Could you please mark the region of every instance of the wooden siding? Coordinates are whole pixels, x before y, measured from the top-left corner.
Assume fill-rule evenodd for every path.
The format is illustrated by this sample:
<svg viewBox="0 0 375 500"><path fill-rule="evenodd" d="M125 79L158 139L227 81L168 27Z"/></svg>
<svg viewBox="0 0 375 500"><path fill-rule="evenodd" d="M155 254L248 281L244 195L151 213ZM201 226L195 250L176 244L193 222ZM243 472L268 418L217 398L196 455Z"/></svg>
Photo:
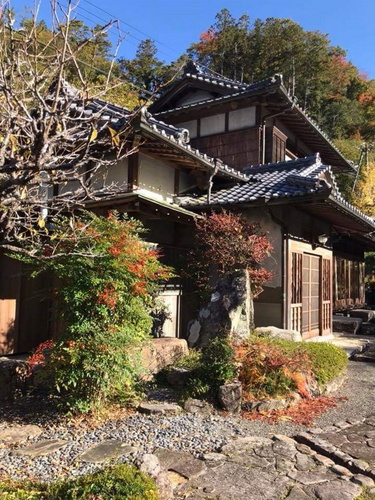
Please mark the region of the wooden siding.
<svg viewBox="0 0 375 500"><path fill-rule="evenodd" d="M241 170L247 166L260 164L260 130L257 126L253 128L203 137L191 140L192 146L213 157L219 158L225 163L234 168Z"/></svg>
<svg viewBox="0 0 375 500"><path fill-rule="evenodd" d="M266 129L266 141L265 162L268 163L281 161L285 161L286 149L286 144L287 136L280 131L280 130L273 126Z"/></svg>
<svg viewBox="0 0 375 500"><path fill-rule="evenodd" d="M23 271L21 263L0 254L0 354L8 354L28 352L41 342L49 338L49 325L50 303L45 299L44 290L50 286L50 281L45 275L29 280Z"/></svg>

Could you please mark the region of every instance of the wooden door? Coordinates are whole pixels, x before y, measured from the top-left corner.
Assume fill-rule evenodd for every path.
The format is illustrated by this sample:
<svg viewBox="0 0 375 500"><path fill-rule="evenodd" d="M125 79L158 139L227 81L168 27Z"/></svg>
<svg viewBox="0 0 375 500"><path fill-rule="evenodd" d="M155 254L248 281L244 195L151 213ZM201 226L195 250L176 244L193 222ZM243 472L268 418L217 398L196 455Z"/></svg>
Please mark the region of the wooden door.
<svg viewBox="0 0 375 500"><path fill-rule="evenodd" d="M303 254L302 263L302 333L305 339L306 338L312 337L320 334L321 310L321 267L320 263L322 257L310 254Z"/></svg>
<svg viewBox="0 0 375 500"><path fill-rule="evenodd" d="M329 259L322 258L321 265L321 277L322 275L321 284L322 305L321 316L321 323L322 335L331 333L332 321L332 297L331 260Z"/></svg>

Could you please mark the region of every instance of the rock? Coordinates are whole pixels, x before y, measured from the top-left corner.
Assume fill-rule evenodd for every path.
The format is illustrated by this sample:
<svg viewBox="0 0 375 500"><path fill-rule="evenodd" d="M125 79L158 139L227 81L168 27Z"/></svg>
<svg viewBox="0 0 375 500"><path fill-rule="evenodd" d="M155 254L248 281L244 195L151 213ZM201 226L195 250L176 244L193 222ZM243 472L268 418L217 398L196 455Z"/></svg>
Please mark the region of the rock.
<svg viewBox="0 0 375 500"><path fill-rule="evenodd" d="M189 323L188 328L188 340L189 346L192 346L196 344L199 338L199 336L201 329L201 325L199 321L198 320L194 320Z"/></svg>
<svg viewBox="0 0 375 500"><path fill-rule="evenodd" d="M374 480L371 478L361 474L357 474L352 478L352 482L361 486L362 487L370 487L374 486Z"/></svg>
<svg viewBox="0 0 375 500"><path fill-rule="evenodd" d="M375 324L370 322L363 322L361 326L361 334L364 335L371 335L369 336L375 335Z"/></svg>
<svg viewBox="0 0 375 500"><path fill-rule="evenodd" d="M33 377L26 377L27 369L27 361L21 357L18 360L12 357L0 356L0 401L14 400L25 395L28 389L32 388L33 382Z"/></svg>
<svg viewBox="0 0 375 500"><path fill-rule="evenodd" d="M298 331L294 330L281 329L273 326L269 326L265 327L259 327L255 329L255 334L262 336L268 336L271 338L278 338L282 340L298 341L302 341L302 335Z"/></svg>
<svg viewBox="0 0 375 500"><path fill-rule="evenodd" d="M254 317L253 304L250 279L248 271L243 270L226 274L220 277L217 282L213 293L210 300L206 306L200 310L198 318L189 322L188 327L188 339L189 345L204 346L208 344L211 339L216 337L221 334L230 335L234 340L246 338L253 327Z"/></svg>
<svg viewBox="0 0 375 500"><path fill-rule="evenodd" d="M274 410L287 408L290 404L284 399L271 399L269 400L265 400L260 402L257 406L256 410L259 412L266 412Z"/></svg>
<svg viewBox="0 0 375 500"><path fill-rule="evenodd" d="M191 376L191 370L183 368L177 367L170 367L167 372L166 377L168 384L175 388L179 389L183 389L186 385L188 381Z"/></svg>
<svg viewBox="0 0 375 500"><path fill-rule="evenodd" d="M234 453L241 453L266 446L272 445L273 441L269 438L262 437L258 436L248 436L231 441L222 447L221 452L227 455L230 455Z"/></svg>
<svg viewBox="0 0 375 500"><path fill-rule="evenodd" d="M311 469L315 466L315 462L313 458L311 456L298 452L296 456L296 464L295 466L298 471L307 471Z"/></svg>
<svg viewBox="0 0 375 500"><path fill-rule="evenodd" d="M353 318L361 318L363 322L369 322L375 319L375 312L374 310L360 309L354 309L349 312L349 316Z"/></svg>
<svg viewBox="0 0 375 500"><path fill-rule="evenodd" d="M189 413L195 414L199 414L204 416L208 416L214 413L214 410L212 406L207 402L195 399L190 398L184 402L184 410Z"/></svg>
<svg viewBox="0 0 375 500"><path fill-rule="evenodd" d="M108 440L95 445L86 450L78 456L77 460L82 462L95 463L101 463L111 459L137 452L138 448L126 445L122 442L118 440Z"/></svg>
<svg viewBox="0 0 375 500"><path fill-rule="evenodd" d="M151 415L152 414L167 414L169 415L174 414L181 413L182 407L174 403L149 403L143 402L138 406L138 410L142 413Z"/></svg>
<svg viewBox="0 0 375 500"><path fill-rule="evenodd" d="M317 472L313 470L314 471L293 471L288 473L288 477L304 485L311 485L320 483L324 483L333 479L333 474L325 473L321 472ZM335 499L340 498L338 495Z"/></svg>
<svg viewBox="0 0 375 500"><path fill-rule="evenodd" d="M362 444L351 442L353 443L346 443L341 446L342 451L350 455L355 458L368 462L375 463L375 448L367 447Z"/></svg>
<svg viewBox="0 0 375 500"><path fill-rule="evenodd" d="M235 414L240 413L241 409L242 395L242 386L241 382L237 381L235 382L228 382L223 385L219 387L217 397L218 397L218 401L222 409L231 413Z"/></svg>
<svg viewBox="0 0 375 500"><path fill-rule="evenodd" d="M324 484L319 485L313 488L313 490L317 498L321 500L353 500L359 496L361 492L361 488L359 486L347 481L336 480L334 481L330 481Z"/></svg>
<svg viewBox="0 0 375 500"><path fill-rule="evenodd" d="M159 460L155 455L151 454L145 454L139 467L142 472L150 476L154 480L160 496L160 498L167 500L173 498L173 488L170 477L166 471L162 469Z"/></svg>
<svg viewBox="0 0 375 500"><path fill-rule="evenodd" d="M208 462L221 462L226 460L226 456L221 453L220 453L210 452L212 453L207 453L203 455L203 459Z"/></svg>
<svg viewBox="0 0 375 500"><path fill-rule="evenodd" d="M51 454L63 447L71 443L71 441L68 441L56 439L52 439L50 440L46 440L40 441L32 445L25 448L19 449L14 451L14 455L25 456L29 456L33 458Z"/></svg>
<svg viewBox="0 0 375 500"><path fill-rule="evenodd" d="M167 366L174 365L172 364L183 356L183 355L188 354L188 346L185 339L177 338L158 338L156 339L152 339L148 346L143 348L140 356L145 369L149 374L153 374L157 373Z"/></svg>
<svg viewBox="0 0 375 500"><path fill-rule="evenodd" d="M358 318L339 316L333 315L333 331L339 333L343 332L345 333L356 334L358 333L362 323L362 319Z"/></svg>
<svg viewBox="0 0 375 500"><path fill-rule="evenodd" d="M11 425L13 426L4 429L0 429L0 440L7 444L19 444L24 442L32 438L37 437L42 433L42 429L36 425Z"/></svg>
<svg viewBox="0 0 375 500"><path fill-rule="evenodd" d="M178 487L184 484L188 481L185 477L174 471L170 470L166 472L167 473L171 483L173 490Z"/></svg>
<svg viewBox="0 0 375 500"><path fill-rule="evenodd" d="M311 497L306 494L299 486L294 486L286 498L286 500L311 500Z"/></svg>
<svg viewBox="0 0 375 500"><path fill-rule="evenodd" d="M173 471L181 475L189 480L199 476L207 469L204 461L194 458L190 453L182 452L166 449L159 449L154 453L158 458L160 463L163 468L169 471Z"/></svg>
<svg viewBox="0 0 375 500"><path fill-rule="evenodd" d="M361 352L353 354L351 358L355 361L371 362L375 362L375 345L372 343L366 346Z"/></svg>

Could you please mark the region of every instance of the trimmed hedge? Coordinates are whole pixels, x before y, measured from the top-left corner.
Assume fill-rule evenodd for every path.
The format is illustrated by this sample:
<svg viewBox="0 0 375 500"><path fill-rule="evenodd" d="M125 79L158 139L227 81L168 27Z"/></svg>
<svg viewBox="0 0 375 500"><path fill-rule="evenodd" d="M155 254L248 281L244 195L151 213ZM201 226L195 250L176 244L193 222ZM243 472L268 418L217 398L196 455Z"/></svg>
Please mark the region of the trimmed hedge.
<svg viewBox="0 0 375 500"><path fill-rule="evenodd" d="M312 364L312 369L316 379L320 386L321 386L331 381L346 370L348 363L348 358L346 352L340 347L324 342L298 342L274 339L267 338L267 342L272 342L281 346L287 352L292 353L297 350L306 352Z"/></svg>

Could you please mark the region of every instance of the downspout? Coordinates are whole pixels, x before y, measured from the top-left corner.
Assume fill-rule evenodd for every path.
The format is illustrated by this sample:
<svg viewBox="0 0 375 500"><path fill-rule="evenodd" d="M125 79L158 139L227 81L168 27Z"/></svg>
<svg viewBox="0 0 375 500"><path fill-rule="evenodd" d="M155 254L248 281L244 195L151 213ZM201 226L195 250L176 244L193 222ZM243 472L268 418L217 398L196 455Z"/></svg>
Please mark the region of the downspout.
<svg viewBox="0 0 375 500"><path fill-rule="evenodd" d="M286 306L287 294L286 286L287 282L286 276L287 268L287 239L288 229L285 223L276 217L273 213L268 203L269 200L266 200L265 204L266 210L269 215L274 222L281 228L282 236L282 241L283 245L282 252L283 252L281 264L282 286L282 316L283 324L284 328L288 328L287 321L287 310Z"/></svg>
<svg viewBox="0 0 375 500"><path fill-rule="evenodd" d="M208 181L207 201L207 205L210 205L211 201L211 196L213 184L213 179L214 177L217 173L219 169L219 166L215 158L215 165L211 172L211 174Z"/></svg>
<svg viewBox="0 0 375 500"><path fill-rule="evenodd" d="M262 159L261 164L265 164L265 155L266 135L266 122L268 119L276 117L283 114L287 111L293 109L295 105L295 101L293 99L293 101L290 106L289 106L285 108L281 111L273 114L266 115L262 120Z"/></svg>

